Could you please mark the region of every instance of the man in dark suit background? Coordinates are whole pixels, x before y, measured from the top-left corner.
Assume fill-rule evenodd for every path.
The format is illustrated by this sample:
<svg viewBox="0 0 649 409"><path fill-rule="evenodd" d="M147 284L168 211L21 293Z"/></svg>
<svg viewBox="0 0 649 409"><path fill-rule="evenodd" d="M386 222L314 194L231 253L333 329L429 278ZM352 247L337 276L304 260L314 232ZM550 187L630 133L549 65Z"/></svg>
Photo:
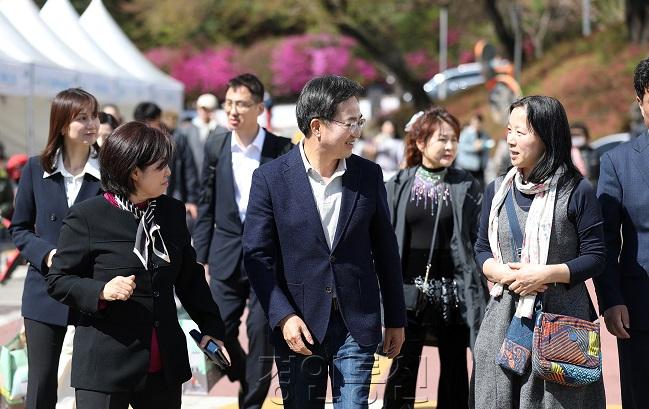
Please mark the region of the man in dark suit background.
<svg viewBox="0 0 649 409"><path fill-rule="evenodd" d="M261 408L270 386L272 363L272 353L266 319L257 298L251 289L242 262L242 237L252 173L259 165L268 162L289 150L292 146L289 139L276 136L258 125L257 118L264 110L263 102L264 88L260 81L252 74L244 74L230 80L223 106L228 117L229 133L212 132L206 141L203 165L202 195L199 206L199 214L194 231L194 244L199 262L209 264L210 285L213 297L219 307L226 329L225 345L232 359L232 366L229 371L229 379L241 381L239 408ZM238 330L246 303L249 309L247 319L248 355L238 341Z"/></svg>
<svg viewBox="0 0 649 409"><path fill-rule="evenodd" d="M371 371L377 346L381 340L381 295L385 328L384 352L392 358L398 354L403 342L406 319L400 262L395 235L391 226L381 168L377 165L352 154L353 145L358 139L365 121L361 115L358 98L363 90L359 84L344 77L328 76L310 80L301 92L296 109L298 125L305 136L299 147L278 159L257 169L254 173L244 232L244 256L246 269L272 329L281 389L285 408L324 408L328 374L331 379L334 406L342 405L346 408L367 408Z"/></svg>
<svg viewBox="0 0 649 409"><path fill-rule="evenodd" d="M619 358L622 404L625 409L646 408L649 400L649 391L646 371L649 366L649 153L649 135L646 131L638 137L602 155L597 193L602 207L607 253L606 268L604 274L594 278L599 303L608 331L617 337ZM645 124L649 126L649 59L645 59L636 66L634 77L634 85L638 102Z"/></svg>
<svg viewBox="0 0 649 409"><path fill-rule="evenodd" d="M175 146L174 155L171 160L170 166L172 171L167 191L167 195L179 200L185 204L186 211L188 215L188 224L191 233L192 227L192 221L196 219L197 215L197 206L199 187L198 171L188 144L187 136L184 134L175 133L172 138ZM162 110L158 105L152 102L142 102L137 105L133 112L134 120L142 122L154 127L168 132L161 120Z"/></svg>

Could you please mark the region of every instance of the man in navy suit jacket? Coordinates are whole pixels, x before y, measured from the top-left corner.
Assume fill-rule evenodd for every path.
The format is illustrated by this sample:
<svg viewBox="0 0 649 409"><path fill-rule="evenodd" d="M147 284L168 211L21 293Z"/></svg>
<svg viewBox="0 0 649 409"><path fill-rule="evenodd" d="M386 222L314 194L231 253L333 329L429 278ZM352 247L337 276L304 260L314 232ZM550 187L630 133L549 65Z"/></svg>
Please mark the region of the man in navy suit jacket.
<svg viewBox="0 0 649 409"><path fill-rule="evenodd" d="M385 335L383 352L390 357L397 356L403 343L406 320L400 262L395 235L391 226L380 166L352 154L353 143L358 140L364 122L359 107L358 97L364 89L355 82L339 76L325 76L308 81L301 93L296 108L298 125L306 137L297 148L256 170L254 174L244 229L244 261L248 276L272 327L280 384L286 408L323 408L325 403L327 374L330 367L334 406L366 408L374 354L381 339L381 297Z"/></svg>
<svg viewBox="0 0 649 409"><path fill-rule="evenodd" d="M599 303L608 331L618 338L619 364L623 407L627 409L648 407L649 393L646 371L649 366L649 279L649 134L645 132L636 138L604 154L601 160L600 176L598 184L598 196L603 210L607 257L605 273L594 279ZM640 62L635 70L634 83L638 102L645 122L649 127L649 58Z"/></svg>
<svg viewBox="0 0 649 409"><path fill-rule="evenodd" d="M246 222L246 210L253 170L283 154L292 147L290 140L273 134L258 125L258 117L264 110L263 101L264 87L257 77L251 74L242 74L229 80L223 107L228 116L228 122L231 132L220 133L216 130L210 133L205 144L205 157L203 161L203 190L193 237L198 261L208 267L212 295L219 308L225 327L225 345L233 362L227 373L231 381L240 380L239 409L261 409L270 387L273 355L266 318L254 292L250 287L243 264L242 243L243 227ZM249 342L245 350L239 341L239 328L246 305L248 309L246 328Z"/></svg>

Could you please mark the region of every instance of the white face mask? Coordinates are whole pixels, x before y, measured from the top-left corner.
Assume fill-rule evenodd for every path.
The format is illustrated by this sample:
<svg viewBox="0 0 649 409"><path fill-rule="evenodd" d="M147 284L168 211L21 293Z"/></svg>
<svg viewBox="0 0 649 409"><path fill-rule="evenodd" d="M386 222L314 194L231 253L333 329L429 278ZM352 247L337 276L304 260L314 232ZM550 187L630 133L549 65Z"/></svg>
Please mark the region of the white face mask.
<svg viewBox="0 0 649 409"><path fill-rule="evenodd" d="M583 136L575 136L571 138L573 147L580 148L586 145L586 138Z"/></svg>

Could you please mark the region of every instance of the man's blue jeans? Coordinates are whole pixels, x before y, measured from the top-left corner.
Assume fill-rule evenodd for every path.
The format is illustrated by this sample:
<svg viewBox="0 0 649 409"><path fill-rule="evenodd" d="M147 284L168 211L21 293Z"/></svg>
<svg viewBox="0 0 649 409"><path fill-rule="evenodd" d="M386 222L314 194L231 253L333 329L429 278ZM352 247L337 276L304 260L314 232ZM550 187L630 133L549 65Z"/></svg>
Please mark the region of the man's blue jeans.
<svg viewBox="0 0 649 409"><path fill-rule="evenodd" d="M276 342L276 361L285 409L324 408L326 400L327 376L332 380L332 399L335 409L354 409L367 408L370 383L377 345L361 346L350 336L339 310L332 310L328 327L323 343L317 343L313 346L306 344L314 355L306 356L292 352L284 342Z"/></svg>

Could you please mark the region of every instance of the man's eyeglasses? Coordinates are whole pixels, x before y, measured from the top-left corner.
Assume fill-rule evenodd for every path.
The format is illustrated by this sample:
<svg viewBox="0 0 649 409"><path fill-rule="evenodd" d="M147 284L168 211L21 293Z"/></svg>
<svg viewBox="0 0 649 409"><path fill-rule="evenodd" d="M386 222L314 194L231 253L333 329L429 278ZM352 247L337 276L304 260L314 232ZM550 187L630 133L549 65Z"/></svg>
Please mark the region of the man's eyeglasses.
<svg viewBox="0 0 649 409"><path fill-rule="evenodd" d="M239 101L225 100L223 104L224 111L232 111L236 107L237 112L243 113L247 111L256 104L254 101L245 101L241 100Z"/></svg>
<svg viewBox="0 0 649 409"><path fill-rule="evenodd" d="M349 131L354 134L361 132L366 122L366 119L362 118L357 122L351 123L347 123L339 121L332 119L328 120L335 123L342 127L346 128Z"/></svg>

